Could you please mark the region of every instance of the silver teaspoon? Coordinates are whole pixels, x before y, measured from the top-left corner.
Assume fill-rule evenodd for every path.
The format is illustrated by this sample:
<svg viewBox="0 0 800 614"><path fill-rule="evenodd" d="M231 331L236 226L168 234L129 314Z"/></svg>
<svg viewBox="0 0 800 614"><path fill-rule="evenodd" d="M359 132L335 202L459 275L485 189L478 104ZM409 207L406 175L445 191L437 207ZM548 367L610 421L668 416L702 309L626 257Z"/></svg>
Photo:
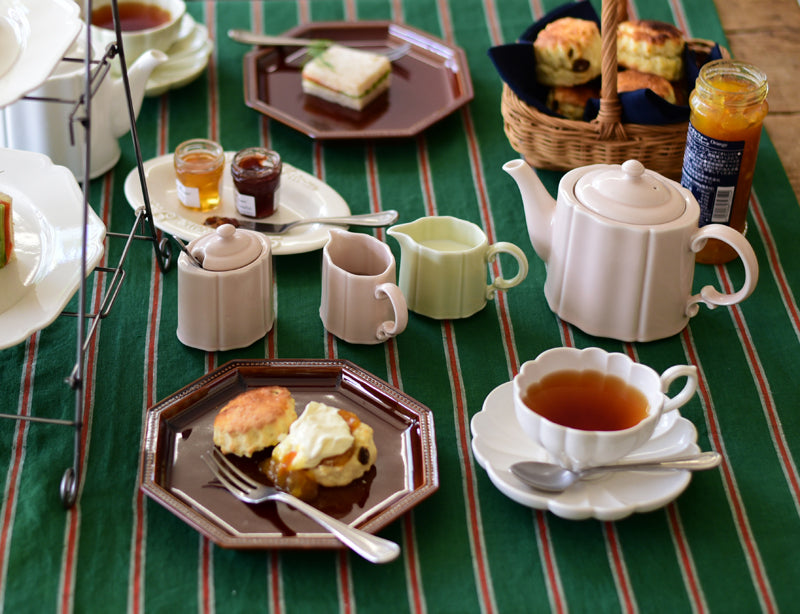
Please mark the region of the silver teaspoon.
<svg viewBox="0 0 800 614"><path fill-rule="evenodd" d="M519 462L510 466L509 470L518 478L525 483L539 490L550 492L562 492L580 480L597 473L621 471L648 471L669 469L695 471L711 469L719 465L722 456L716 452L704 452L696 455L674 458L666 460L620 463L611 465L594 467L579 471L573 471L552 463L529 461Z"/></svg>

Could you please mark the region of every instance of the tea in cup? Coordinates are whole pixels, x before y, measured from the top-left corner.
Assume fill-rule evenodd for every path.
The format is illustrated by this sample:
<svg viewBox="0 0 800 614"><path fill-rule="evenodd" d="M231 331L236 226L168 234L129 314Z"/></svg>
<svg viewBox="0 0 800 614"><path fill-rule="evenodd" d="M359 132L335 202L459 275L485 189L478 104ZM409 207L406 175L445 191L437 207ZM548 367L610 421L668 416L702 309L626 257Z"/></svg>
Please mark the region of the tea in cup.
<svg viewBox="0 0 800 614"><path fill-rule="evenodd" d="M147 50L154 49L165 52L178 40L181 30L181 23L186 12L186 6L184 0L119 0L117 7L123 47L128 66ZM112 6L112 0L94 0L92 7L92 15L86 21L91 24L93 40L98 41L97 48L102 50L110 44L116 42L116 36Z"/></svg>
<svg viewBox="0 0 800 614"><path fill-rule="evenodd" d="M634 361L624 354L607 352L598 348L555 348L542 353L534 360L525 363L513 381L515 415L523 431L559 464L573 470L614 463L646 443L651 437L662 415L685 404L695 393L698 381L696 367L685 365L672 366L660 375L649 367ZM681 377L687 378L682 388L674 397L667 396L671 383Z"/></svg>
<svg viewBox="0 0 800 614"><path fill-rule="evenodd" d="M323 324L328 331L344 341L361 344L378 344L401 333L407 327L408 315L406 301L396 282L396 264L388 245L370 235L332 228L329 240L323 248L322 283L320 314Z"/></svg>
<svg viewBox="0 0 800 614"><path fill-rule="evenodd" d="M527 258L519 247L507 242L488 243L487 235L475 223L449 216L428 216L410 223L393 226L386 231L397 240L401 248L400 287L404 294L410 310L429 317L440 319L466 318L480 311L498 290L506 290L521 283L527 275L528 267ZM512 278L496 277L487 285L489 266L501 252L511 255L517 263L517 274Z"/></svg>

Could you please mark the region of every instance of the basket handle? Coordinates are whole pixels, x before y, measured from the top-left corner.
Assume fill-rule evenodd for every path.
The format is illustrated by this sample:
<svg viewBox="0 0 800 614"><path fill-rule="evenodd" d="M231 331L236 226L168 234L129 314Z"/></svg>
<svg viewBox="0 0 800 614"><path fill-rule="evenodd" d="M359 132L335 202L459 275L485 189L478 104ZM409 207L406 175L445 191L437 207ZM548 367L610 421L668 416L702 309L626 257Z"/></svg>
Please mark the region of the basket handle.
<svg viewBox="0 0 800 614"><path fill-rule="evenodd" d="M601 91L600 106L597 118L601 140L621 140L627 138L624 127L621 121L621 106L617 90L617 34L618 24L626 19L627 11L626 0L603 0L602 4L601 19L602 44L601 51Z"/></svg>

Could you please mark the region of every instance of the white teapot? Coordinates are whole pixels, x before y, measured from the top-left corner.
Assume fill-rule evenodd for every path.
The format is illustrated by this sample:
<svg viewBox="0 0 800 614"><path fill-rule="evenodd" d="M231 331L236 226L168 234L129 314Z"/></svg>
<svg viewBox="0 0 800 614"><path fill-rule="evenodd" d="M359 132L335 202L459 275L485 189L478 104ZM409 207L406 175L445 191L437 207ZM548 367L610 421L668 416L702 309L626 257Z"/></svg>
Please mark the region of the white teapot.
<svg viewBox="0 0 800 614"><path fill-rule="evenodd" d="M46 154L56 164L68 167L79 180L83 180L84 152L83 142L85 137L80 122L73 122L74 140L70 134L70 118L74 105L63 102L47 102L39 100L22 99L0 110L0 146ZM118 139L130 130L130 122L122 77L113 77L109 72L98 86L91 102L91 129L90 178L97 177L114 167L121 154ZM48 79L28 96L71 101L77 100L85 91L85 68L83 63L64 59L59 62ZM147 81L155 68L168 59L165 53L155 50L150 50L138 58L128 70L134 116L138 115L144 95ZM85 29L65 56L69 58L83 58L85 54Z"/></svg>
<svg viewBox="0 0 800 614"><path fill-rule="evenodd" d="M720 224L711 224L698 228L699 206L689 190L632 160L619 165L598 164L571 170L560 181L557 201L552 198L532 168L523 160L513 160L502 166L516 181L521 192L529 235L534 249L546 264L547 273L544 291L549 306L559 317L592 335L627 341L650 341L670 336L681 331L703 303L712 309L719 305L733 305L747 298L755 288L758 276L758 264L752 247L739 232ZM733 246L744 265L745 279L741 288L732 294L722 293L710 286L703 287L698 294L691 295L696 255L710 237Z"/></svg>

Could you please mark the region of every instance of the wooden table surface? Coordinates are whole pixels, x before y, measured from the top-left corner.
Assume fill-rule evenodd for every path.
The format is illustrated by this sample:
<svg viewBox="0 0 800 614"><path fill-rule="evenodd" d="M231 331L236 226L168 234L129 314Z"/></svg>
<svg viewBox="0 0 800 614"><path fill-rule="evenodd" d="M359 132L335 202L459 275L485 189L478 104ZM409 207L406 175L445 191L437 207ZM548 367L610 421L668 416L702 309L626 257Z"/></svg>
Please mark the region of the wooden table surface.
<svg viewBox="0 0 800 614"><path fill-rule="evenodd" d="M734 57L757 65L767 73L770 87L768 98L770 107L769 114L765 122L767 131L783 163L795 193L800 197L800 106L798 92L798 76L800 72L800 5L797 0L763 0L755 4L750 0L715 0L721 23L726 33L731 52Z"/></svg>

